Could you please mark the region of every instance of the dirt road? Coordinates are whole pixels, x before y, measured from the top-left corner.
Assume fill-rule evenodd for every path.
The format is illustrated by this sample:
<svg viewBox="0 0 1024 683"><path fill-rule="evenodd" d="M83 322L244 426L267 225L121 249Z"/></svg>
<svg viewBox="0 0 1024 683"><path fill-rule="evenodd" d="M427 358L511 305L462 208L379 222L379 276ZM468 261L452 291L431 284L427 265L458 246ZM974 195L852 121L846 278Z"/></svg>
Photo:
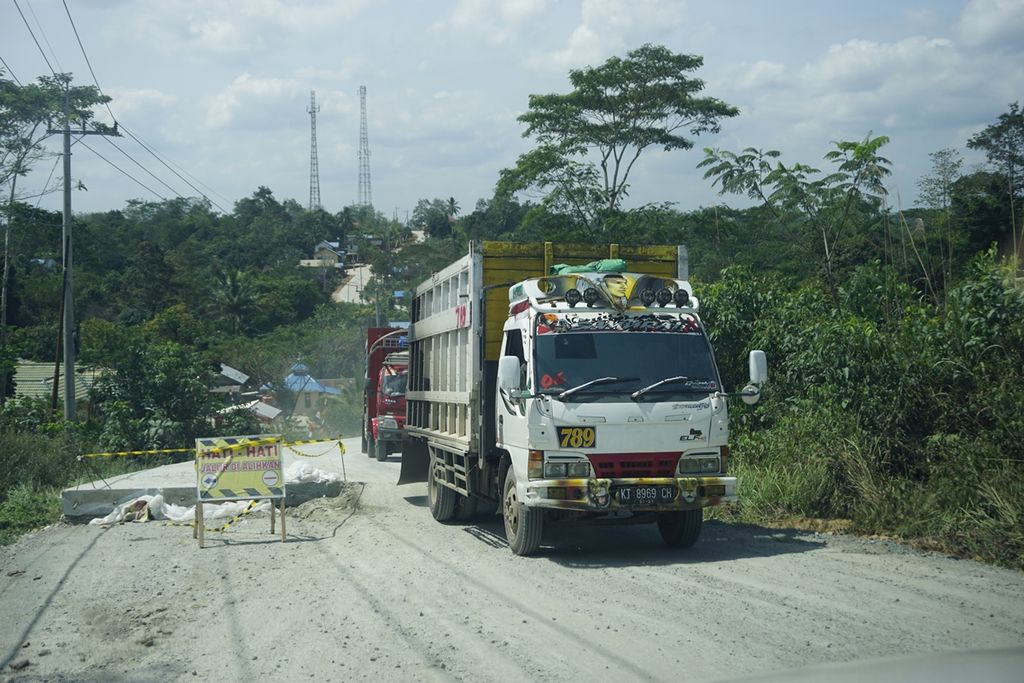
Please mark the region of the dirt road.
<svg viewBox="0 0 1024 683"><path fill-rule="evenodd" d="M546 680L584 677L591 680L698 680L826 662L860 660L888 655L1024 645L1024 574L913 551L888 542L709 523L698 546L682 553L664 548L654 528L626 527L554 530L539 557L520 558L507 551L498 517L469 524L438 525L428 514L423 484L397 487L398 457L381 464L358 453L358 440L348 440L348 478L365 482L351 487L341 499L319 499L290 512L288 544L272 540L267 517L249 517L199 551L188 528L145 523L104 528L62 525L42 531L0 550L0 680L95 681L258 680Z"/></svg>

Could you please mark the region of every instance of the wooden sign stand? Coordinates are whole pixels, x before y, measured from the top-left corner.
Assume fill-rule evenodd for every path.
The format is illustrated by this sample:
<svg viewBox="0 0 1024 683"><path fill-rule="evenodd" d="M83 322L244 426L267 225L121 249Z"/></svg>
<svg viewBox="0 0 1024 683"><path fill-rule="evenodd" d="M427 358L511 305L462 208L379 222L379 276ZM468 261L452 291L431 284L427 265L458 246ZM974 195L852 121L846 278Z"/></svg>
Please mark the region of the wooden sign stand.
<svg viewBox="0 0 1024 683"><path fill-rule="evenodd" d="M285 496L278 498L238 499L233 500L269 500L271 505L270 534L275 534L276 516L279 509L281 519L280 530L282 542L286 542L286 531ZM196 502L195 523L193 530L193 538L197 539L200 549L204 548L204 538L205 526L203 510L203 502L201 498ZM227 500L217 499L221 502L231 502Z"/></svg>

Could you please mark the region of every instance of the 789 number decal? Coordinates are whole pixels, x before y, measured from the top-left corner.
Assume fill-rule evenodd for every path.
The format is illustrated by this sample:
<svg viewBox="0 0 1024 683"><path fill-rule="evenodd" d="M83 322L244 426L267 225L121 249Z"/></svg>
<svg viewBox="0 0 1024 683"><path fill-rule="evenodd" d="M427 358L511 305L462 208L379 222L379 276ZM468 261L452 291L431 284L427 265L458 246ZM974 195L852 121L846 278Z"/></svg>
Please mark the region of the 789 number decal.
<svg viewBox="0 0 1024 683"><path fill-rule="evenodd" d="M592 448L596 447L596 431L594 427L558 427L558 434L561 448Z"/></svg>

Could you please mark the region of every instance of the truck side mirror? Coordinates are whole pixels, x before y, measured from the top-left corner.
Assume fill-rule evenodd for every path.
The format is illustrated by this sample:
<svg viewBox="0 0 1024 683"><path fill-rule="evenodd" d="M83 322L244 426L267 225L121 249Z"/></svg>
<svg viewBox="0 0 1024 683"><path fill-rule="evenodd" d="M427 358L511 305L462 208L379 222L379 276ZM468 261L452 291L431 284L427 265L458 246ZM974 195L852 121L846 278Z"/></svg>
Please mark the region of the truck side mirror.
<svg viewBox="0 0 1024 683"><path fill-rule="evenodd" d="M741 399L748 405L754 405L760 400L760 389L759 385L767 380L767 362L765 353L761 350L752 350L749 355L749 369L750 383L745 387L741 393Z"/></svg>
<svg viewBox="0 0 1024 683"><path fill-rule="evenodd" d="M509 394L520 389L520 362L518 358L513 356L504 356L499 359L498 366L498 373L497 382L499 390Z"/></svg>
<svg viewBox="0 0 1024 683"><path fill-rule="evenodd" d="M749 356L749 369L750 383L755 384L761 384L767 380L768 374L767 360L764 351L760 350L751 350Z"/></svg>

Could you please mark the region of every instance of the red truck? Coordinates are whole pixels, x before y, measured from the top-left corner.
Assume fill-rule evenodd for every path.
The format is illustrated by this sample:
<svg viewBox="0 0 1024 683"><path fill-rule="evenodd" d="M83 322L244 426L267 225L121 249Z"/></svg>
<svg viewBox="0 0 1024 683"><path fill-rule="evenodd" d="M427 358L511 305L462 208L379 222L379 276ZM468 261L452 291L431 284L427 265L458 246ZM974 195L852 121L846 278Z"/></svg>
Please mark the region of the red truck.
<svg viewBox="0 0 1024 683"><path fill-rule="evenodd" d="M362 450L370 457L375 457L379 461L385 461L391 452L400 451L406 419L406 394L408 363L408 334L406 329L385 327L372 327L367 329L366 356L366 371L363 402Z"/></svg>

